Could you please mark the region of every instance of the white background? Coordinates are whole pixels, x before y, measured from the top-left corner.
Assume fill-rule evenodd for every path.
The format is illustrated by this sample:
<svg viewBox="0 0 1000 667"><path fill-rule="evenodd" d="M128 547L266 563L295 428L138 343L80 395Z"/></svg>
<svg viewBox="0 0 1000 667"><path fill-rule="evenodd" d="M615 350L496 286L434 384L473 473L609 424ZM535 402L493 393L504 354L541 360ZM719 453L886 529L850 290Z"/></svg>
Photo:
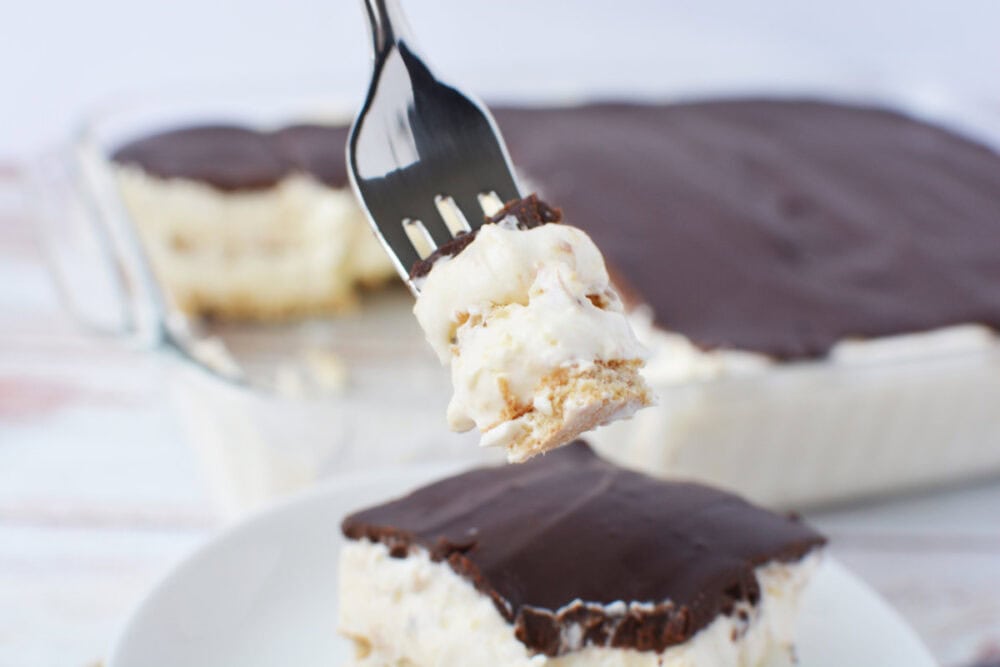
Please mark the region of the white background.
<svg viewBox="0 0 1000 667"><path fill-rule="evenodd" d="M803 0L666 0L411 0L405 4L423 50L442 73L483 93L547 86L612 90L689 88L700 83L838 81L957 89L966 94L1000 98L1000 2L993 0L845 0L818 2ZM154 2L131 0L0 0L0 159L24 155L63 138L82 113L120 94L193 84L271 86L276 83L327 87L338 96L360 95L367 79L367 42L359 0L177 0Z"/></svg>

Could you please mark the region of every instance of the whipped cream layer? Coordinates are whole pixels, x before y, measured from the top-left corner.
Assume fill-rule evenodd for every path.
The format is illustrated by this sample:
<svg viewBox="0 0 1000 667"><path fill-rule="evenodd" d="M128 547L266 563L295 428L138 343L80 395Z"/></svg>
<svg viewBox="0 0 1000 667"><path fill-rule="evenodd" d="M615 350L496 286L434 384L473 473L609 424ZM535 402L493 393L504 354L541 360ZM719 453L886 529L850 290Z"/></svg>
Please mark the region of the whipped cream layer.
<svg viewBox="0 0 1000 667"><path fill-rule="evenodd" d="M728 614L722 614L683 643L658 652L583 643L584 629L567 629L562 640L570 650L556 657L530 653L515 635L515 626L502 617L491 598L479 591L444 562L434 562L424 550L414 549L405 558L394 558L384 544L363 540L350 542L341 550L340 577L339 631L355 642L356 664L366 667L379 667L403 664L440 667L482 665L497 667L758 667L791 667L794 663L792 650L799 597L822 556L815 552L798 561L765 563L754 571L761 593L756 604L740 603ZM664 601L619 601L602 607L608 615L620 612L624 619L635 604L650 606Z"/></svg>
<svg viewBox="0 0 1000 667"><path fill-rule="evenodd" d="M283 319L340 311L356 303L357 288L377 285L395 276L395 269L373 234L348 185L343 151L349 128L301 123L270 130L219 123L177 127L135 138L114 150L107 165L116 178L124 204L141 235L156 274L178 306L189 313L235 319Z"/></svg>
<svg viewBox="0 0 1000 667"><path fill-rule="evenodd" d="M266 319L340 310L354 305L358 285L378 285L396 274L349 189L334 189L306 174L292 173L268 188L224 191L206 183L184 178L162 178L131 165L114 167L122 199L144 242L154 269L179 307L193 314L209 313L225 317Z"/></svg>
<svg viewBox="0 0 1000 667"><path fill-rule="evenodd" d="M482 433L482 445L510 446L527 437L547 416L559 422L542 449L564 443L594 426L628 416L651 401L645 383L636 375L647 354L632 330L619 297L612 288L602 255L585 232L565 224L547 224L521 230L512 216L480 228L475 239L456 256L439 258L422 282L414 313L442 364L450 364L454 394L447 413L451 429L462 432L477 427ZM614 387L624 370L634 387Z"/></svg>

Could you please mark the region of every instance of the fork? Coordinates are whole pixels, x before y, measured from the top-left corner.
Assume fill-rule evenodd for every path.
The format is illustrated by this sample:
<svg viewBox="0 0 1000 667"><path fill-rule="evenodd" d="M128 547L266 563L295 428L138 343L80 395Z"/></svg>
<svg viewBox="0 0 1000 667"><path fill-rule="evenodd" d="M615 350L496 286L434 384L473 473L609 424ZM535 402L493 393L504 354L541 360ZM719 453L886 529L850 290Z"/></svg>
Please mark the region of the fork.
<svg viewBox="0 0 1000 667"><path fill-rule="evenodd" d="M452 238L478 228L506 202L521 196L507 150L492 116L478 100L438 80L417 53L397 0L365 0L366 15L370 23L373 53L373 74L367 96L351 129L347 149L348 174L353 187L378 238L389 253L398 271L415 296L420 289L410 277L410 268Z"/></svg>

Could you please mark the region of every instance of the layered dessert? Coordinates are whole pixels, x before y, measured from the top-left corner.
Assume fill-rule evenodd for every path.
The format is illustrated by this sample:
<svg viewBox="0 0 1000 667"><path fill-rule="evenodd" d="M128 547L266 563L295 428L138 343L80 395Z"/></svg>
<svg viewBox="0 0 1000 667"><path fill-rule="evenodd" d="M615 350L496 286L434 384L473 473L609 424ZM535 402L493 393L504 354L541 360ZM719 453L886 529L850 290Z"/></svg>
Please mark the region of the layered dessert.
<svg viewBox="0 0 1000 667"><path fill-rule="evenodd" d="M1000 254L1000 157L993 149L954 132L886 109L814 101L745 99L668 105L596 104L550 111L499 109L496 115L513 160L544 197L560 203L568 218L591 235L615 272L634 316L637 333L653 353L645 374L660 395L659 408L641 411L633 421L594 433L595 443L609 455L646 470L693 477L734 489L764 503L793 505L916 486L1000 470L1000 436L1000 426L988 406L1000 399Z"/></svg>
<svg viewBox="0 0 1000 667"><path fill-rule="evenodd" d="M358 665L469 666L573 665L685 667L781 666L794 664L795 617L799 596L816 566L824 539L796 518L771 514L727 493L693 483L662 481L623 469L597 457L585 443L578 442L519 466L477 469L419 489L405 497L346 517L341 528L348 541L341 551L339 630L354 642Z"/></svg>
<svg viewBox="0 0 1000 667"><path fill-rule="evenodd" d="M672 105L588 105L551 112L500 108L496 115L513 160L546 199L559 202L572 222L588 232L627 284L636 301L650 307L657 328L685 336L704 355L742 350L774 362L825 358L845 341L890 337L968 323L1000 328L1000 259L990 250L1000 233L1000 158L995 151L941 128L886 110L808 101L738 100Z"/></svg>
<svg viewBox="0 0 1000 667"><path fill-rule="evenodd" d="M567 220L587 233L602 251L635 332L651 354L642 373L659 396L658 405L593 433L594 445L610 456L648 471L693 477L736 490L762 503L796 505L937 483L1000 471L1000 426L992 408L1000 401L1000 255L1000 158L994 149L962 134L888 109L811 100L737 99L674 104L592 104L554 108L496 108L495 116L523 182L563 209ZM289 290L312 288L301 281L281 284ZM206 179L185 165L189 180Z"/></svg>
<svg viewBox="0 0 1000 667"><path fill-rule="evenodd" d="M840 342L900 335L968 323L1000 327L1000 299L991 244L1000 207L1000 158L993 150L941 128L887 110L811 101L736 100L664 105L597 104L560 108L499 108L494 111L516 166L547 200L558 202L572 222L592 236L638 304L650 305L657 328L686 337L700 351L746 351L776 362L828 356ZM207 225L238 226L235 220L224 221L227 196L251 215L243 226L259 231L271 224L261 246L278 245L295 233L263 210L280 185L302 179L329 189L327 207L361 217L349 196L343 154L347 128L297 125L270 133L229 126L200 126L159 133L123 145L111 157L122 173L123 192L140 227L171 226L163 210L187 203L192 188L213 204L194 203L177 217L178 233L165 241L180 251L194 244ZM392 274L378 246L365 246L372 253L354 253L354 274L363 282ZM164 196L155 207L142 202Z"/></svg>
<svg viewBox="0 0 1000 667"><path fill-rule="evenodd" d="M646 355L632 330L621 301L611 284L601 253L583 230L561 223L561 213L533 196L509 203L481 227L442 246L415 266L411 275L420 291L413 311L440 361L450 367L454 392L447 414L450 427L458 432L479 428L482 446L504 446L510 461L519 462L561 445L598 426L627 417L653 401L650 390L639 373Z"/></svg>
<svg viewBox="0 0 1000 667"><path fill-rule="evenodd" d="M342 311L355 304L358 287L379 285L396 274L347 185L344 151L347 129L301 124L273 131L261 131L235 126L220 125L182 128L151 135L121 146L112 157L124 204L139 230L153 268L175 304L188 314L229 319L273 320Z"/></svg>

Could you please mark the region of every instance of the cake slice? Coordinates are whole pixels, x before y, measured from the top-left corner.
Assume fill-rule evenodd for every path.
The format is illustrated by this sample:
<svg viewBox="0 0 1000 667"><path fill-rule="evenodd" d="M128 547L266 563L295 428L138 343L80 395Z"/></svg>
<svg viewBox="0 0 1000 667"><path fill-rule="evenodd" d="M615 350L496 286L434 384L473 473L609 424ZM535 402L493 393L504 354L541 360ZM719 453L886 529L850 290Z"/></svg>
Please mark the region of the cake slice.
<svg viewBox="0 0 1000 667"><path fill-rule="evenodd" d="M475 427L482 433L481 444L505 446L510 461L519 462L568 442L584 432L611 421L631 416L637 410L652 403L652 394L639 372L645 361L645 352L632 330L597 247L582 230L559 223L562 215L533 196L509 203L484 226L447 244L414 268L413 275L421 289L413 311L442 363L450 365L454 394L447 413L452 430L465 431Z"/></svg>
<svg viewBox="0 0 1000 667"><path fill-rule="evenodd" d="M696 484L659 480L618 467L597 457L585 443L578 442L522 465L478 469L426 486L400 499L346 517L341 528L348 541L341 554L339 628L355 645L358 664L372 667L407 665L415 667L520 666L748 667L794 665L793 637L798 597L818 561L824 538L797 519L764 511L732 495Z"/></svg>
<svg viewBox="0 0 1000 667"><path fill-rule="evenodd" d="M177 307L188 314L226 319L277 320L341 311L354 305L358 288L383 283L396 275L392 264L373 234L347 183L343 154L347 128L297 124L269 132L229 125L206 125L170 130L136 139L120 147L112 156L112 165L126 209L140 234L156 274Z"/></svg>

